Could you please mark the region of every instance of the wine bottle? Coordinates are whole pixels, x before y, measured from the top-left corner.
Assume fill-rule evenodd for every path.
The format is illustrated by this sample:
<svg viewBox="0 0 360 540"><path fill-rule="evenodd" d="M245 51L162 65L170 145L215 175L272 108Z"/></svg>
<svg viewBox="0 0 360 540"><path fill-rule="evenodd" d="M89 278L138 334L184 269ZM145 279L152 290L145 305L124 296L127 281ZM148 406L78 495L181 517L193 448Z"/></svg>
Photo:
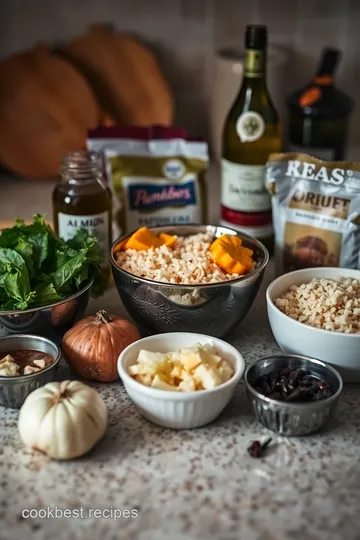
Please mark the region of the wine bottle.
<svg viewBox="0 0 360 540"><path fill-rule="evenodd" d="M265 26L251 25L246 27L245 40L245 55L243 81L239 92L229 112L224 126L221 168L221 224L228 226L257 238L265 244L271 253L274 242L270 196L265 187L265 164L270 153L282 151L282 144L279 117L269 95L266 83L267 28Z"/></svg>
<svg viewBox="0 0 360 540"><path fill-rule="evenodd" d="M327 161L341 160L345 159L345 149L349 125L350 114L353 109L353 101L345 94L336 88L334 84L334 76L342 54L339 50L331 48L324 48L320 63L315 76L309 84L289 96L288 100L289 118L287 150L291 152L303 152Z"/></svg>

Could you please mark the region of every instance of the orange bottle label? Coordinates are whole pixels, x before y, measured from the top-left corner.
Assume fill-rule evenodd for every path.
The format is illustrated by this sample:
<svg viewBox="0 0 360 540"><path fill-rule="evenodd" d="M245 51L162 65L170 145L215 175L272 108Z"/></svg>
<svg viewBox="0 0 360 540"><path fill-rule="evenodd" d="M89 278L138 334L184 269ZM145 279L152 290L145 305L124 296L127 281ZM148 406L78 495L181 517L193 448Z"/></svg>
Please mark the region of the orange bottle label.
<svg viewBox="0 0 360 540"><path fill-rule="evenodd" d="M322 93L319 87L311 87L303 93L299 100L299 103L301 107L306 107L310 106L318 101L321 97Z"/></svg>
<svg viewBox="0 0 360 540"><path fill-rule="evenodd" d="M324 76L320 76L316 77L313 79L314 83L323 86L328 86L332 84L333 84L333 77L329 75L322 75Z"/></svg>

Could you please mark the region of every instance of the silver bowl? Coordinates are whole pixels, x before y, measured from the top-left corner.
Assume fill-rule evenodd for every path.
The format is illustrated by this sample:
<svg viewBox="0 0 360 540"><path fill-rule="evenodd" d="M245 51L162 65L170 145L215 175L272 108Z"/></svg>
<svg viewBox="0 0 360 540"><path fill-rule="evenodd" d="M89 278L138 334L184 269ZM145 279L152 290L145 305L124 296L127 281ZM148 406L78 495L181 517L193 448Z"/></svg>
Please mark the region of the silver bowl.
<svg viewBox="0 0 360 540"><path fill-rule="evenodd" d="M117 239L114 243L111 250L110 258L114 280L119 294L128 313L141 329L152 333L177 332L197 332L221 338L228 334L232 329L240 323L247 314L254 301L260 286L264 271L269 259L268 252L261 242L244 234L238 235L242 238L244 246L253 250L256 267L251 273L233 280L219 283L196 285L183 285L164 283L136 276L122 269L117 265L114 255L114 251L118 243L132 235L130 234ZM215 239L223 234L237 235L236 231L225 227L205 225L184 225L180 226L156 227L150 229L156 234L163 232L180 236L188 236L193 234L210 232ZM188 300L192 300L193 304L186 304Z"/></svg>
<svg viewBox="0 0 360 540"><path fill-rule="evenodd" d="M46 306L34 308L22 311L0 311L0 338L6 336L14 334L40 334L56 341L60 342L65 332L71 328L75 322L82 318L87 307L90 297L91 288L93 281L90 281L82 290L71 296L63 300Z"/></svg>
<svg viewBox="0 0 360 540"><path fill-rule="evenodd" d="M245 382L248 398L251 403L257 418L265 427L281 435L288 436L302 436L318 431L323 428L333 415L343 388L343 380L337 371L329 365L321 361L309 357L296 355L283 355L279 354L262 358L249 365L245 373ZM284 368L309 370L314 377L325 380L329 384L333 394L329 397L318 401L302 403L295 403L283 402L268 398L255 390L254 385L258 377L274 370Z"/></svg>
<svg viewBox="0 0 360 540"><path fill-rule="evenodd" d="M7 353L13 350L22 350L27 349L40 351L49 354L54 358L54 362L46 368L38 372L27 375L17 376L0 376L0 405L5 407L14 408L20 408L28 395L39 387L55 380L57 370L61 355L61 350L55 343L43 337L31 335L14 335L0 338L0 358L3 357L2 353Z"/></svg>

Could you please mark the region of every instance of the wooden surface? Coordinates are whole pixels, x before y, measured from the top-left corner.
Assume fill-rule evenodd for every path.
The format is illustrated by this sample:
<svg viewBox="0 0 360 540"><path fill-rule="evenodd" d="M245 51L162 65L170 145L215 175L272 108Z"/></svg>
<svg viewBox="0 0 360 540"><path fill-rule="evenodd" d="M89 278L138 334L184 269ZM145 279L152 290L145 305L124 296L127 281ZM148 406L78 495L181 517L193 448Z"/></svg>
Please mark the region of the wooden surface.
<svg viewBox="0 0 360 540"><path fill-rule="evenodd" d="M7 228L12 227L15 225L15 218L12 220L0 220L0 230ZM26 218L25 223L29 224L30 222L31 224L31 220L27 219ZM45 222L51 226L52 226L52 222L51 221L47 221Z"/></svg>

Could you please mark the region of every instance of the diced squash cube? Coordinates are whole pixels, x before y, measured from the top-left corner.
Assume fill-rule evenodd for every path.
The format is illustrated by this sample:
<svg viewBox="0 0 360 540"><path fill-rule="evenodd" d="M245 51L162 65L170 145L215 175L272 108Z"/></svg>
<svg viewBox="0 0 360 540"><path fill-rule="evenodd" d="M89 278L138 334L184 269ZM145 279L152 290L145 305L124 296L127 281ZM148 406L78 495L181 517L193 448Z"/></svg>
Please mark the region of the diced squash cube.
<svg viewBox="0 0 360 540"><path fill-rule="evenodd" d="M127 249L126 245L128 241L128 238L126 238L124 239L116 245L114 249L114 253L116 253L120 251L125 250Z"/></svg>
<svg viewBox="0 0 360 540"><path fill-rule="evenodd" d="M251 271L253 267L252 250L242 246L241 238L234 236L223 235L211 243L210 250L211 257L217 265L228 273L242 275Z"/></svg>
<svg viewBox="0 0 360 540"><path fill-rule="evenodd" d="M159 235L159 239L161 240L164 245L170 248L174 247L176 242L177 237L166 233L160 233Z"/></svg>
<svg viewBox="0 0 360 540"><path fill-rule="evenodd" d="M162 241L146 227L141 227L131 235L126 244L126 249L133 249L138 251L147 250L153 248L158 247L162 245Z"/></svg>

